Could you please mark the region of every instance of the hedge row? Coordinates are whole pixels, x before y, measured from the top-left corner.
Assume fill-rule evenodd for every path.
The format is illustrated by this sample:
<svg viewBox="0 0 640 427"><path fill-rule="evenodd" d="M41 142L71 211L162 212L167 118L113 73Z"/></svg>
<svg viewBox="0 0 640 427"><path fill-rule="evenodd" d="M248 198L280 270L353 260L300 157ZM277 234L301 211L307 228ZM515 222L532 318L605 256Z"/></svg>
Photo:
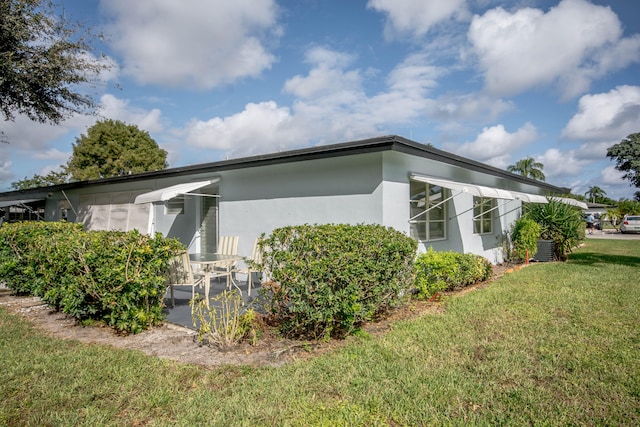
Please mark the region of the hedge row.
<svg viewBox="0 0 640 427"><path fill-rule="evenodd" d="M0 276L7 286L18 293L38 296L53 307L82 321L89 319L100 320L122 332L137 333L162 320L163 299L165 291L165 273L170 257L184 246L176 240L164 238L159 234L152 236L143 235L136 231L127 232L99 231L84 232L79 224L60 222L24 222L0 226Z"/></svg>
<svg viewBox="0 0 640 427"><path fill-rule="evenodd" d="M491 263L481 256L473 254L464 254L451 251L445 252L437 252L430 248L427 252L419 255L415 262L416 274L416 293L418 298L427 298L438 292L459 289L490 278L493 271Z"/></svg>
<svg viewBox="0 0 640 427"><path fill-rule="evenodd" d="M269 314L285 336L319 338L346 335L357 329L362 322L372 319L391 308L400 304L403 295L409 294L414 282L413 262L416 254L417 242L409 237L392 229L377 225L304 225L275 229L269 237L262 236L261 245L263 252L263 269L272 281L262 287L267 297Z"/></svg>

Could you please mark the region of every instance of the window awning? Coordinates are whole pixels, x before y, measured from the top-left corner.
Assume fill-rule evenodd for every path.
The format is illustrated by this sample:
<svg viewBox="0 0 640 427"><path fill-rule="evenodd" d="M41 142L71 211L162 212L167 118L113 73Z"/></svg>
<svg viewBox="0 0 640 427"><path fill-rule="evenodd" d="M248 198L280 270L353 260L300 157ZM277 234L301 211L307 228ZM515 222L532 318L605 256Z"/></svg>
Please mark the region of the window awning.
<svg viewBox="0 0 640 427"><path fill-rule="evenodd" d="M548 202L546 196L538 195L534 194L511 191L511 192L515 197L517 199L523 201L521 202L534 203L547 204Z"/></svg>
<svg viewBox="0 0 640 427"><path fill-rule="evenodd" d="M23 199L17 200L1 201L0 204L0 208L12 206L20 206L28 203L45 200L44 198L40 198L38 199Z"/></svg>
<svg viewBox="0 0 640 427"><path fill-rule="evenodd" d="M437 178L421 175L411 174L410 179L435 185L450 189L452 190L471 194L478 197L494 198L499 199L512 200L516 198L510 191L473 184L462 183L439 178Z"/></svg>
<svg viewBox="0 0 640 427"><path fill-rule="evenodd" d="M575 199L562 197L551 197L551 199L567 204L578 207L582 209L588 209L588 205L585 203Z"/></svg>
<svg viewBox="0 0 640 427"><path fill-rule="evenodd" d="M219 177L210 180L179 184L156 190L138 195L135 199L134 204L151 203L169 200L182 195L189 194L191 192L215 183L221 180Z"/></svg>

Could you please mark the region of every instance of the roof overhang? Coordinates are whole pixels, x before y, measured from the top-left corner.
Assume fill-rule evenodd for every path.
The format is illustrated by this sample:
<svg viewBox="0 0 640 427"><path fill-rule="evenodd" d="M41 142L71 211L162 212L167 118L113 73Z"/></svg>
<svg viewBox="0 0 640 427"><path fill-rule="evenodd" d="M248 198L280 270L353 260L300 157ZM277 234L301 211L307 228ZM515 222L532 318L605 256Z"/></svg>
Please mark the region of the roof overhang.
<svg viewBox="0 0 640 427"><path fill-rule="evenodd" d="M492 187L488 187L474 184L463 183L429 176L415 174L411 174L410 179L435 185L463 193L468 193L478 197L501 199L508 200L514 200L516 197L509 191Z"/></svg>
<svg viewBox="0 0 640 427"><path fill-rule="evenodd" d="M35 199L20 199L16 200L0 201L0 208L12 206L21 206L30 203L38 201L42 201L46 199L44 198L39 198Z"/></svg>
<svg viewBox="0 0 640 427"><path fill-rule="evenodd" d="M199 194L192 194L191 192L213 184L219 182L221 178L217 177L209 180L174 185L138 195L135 199L134 204L150 203L166 201L178 197L178 196L190 194L196 196Z"/></svg>

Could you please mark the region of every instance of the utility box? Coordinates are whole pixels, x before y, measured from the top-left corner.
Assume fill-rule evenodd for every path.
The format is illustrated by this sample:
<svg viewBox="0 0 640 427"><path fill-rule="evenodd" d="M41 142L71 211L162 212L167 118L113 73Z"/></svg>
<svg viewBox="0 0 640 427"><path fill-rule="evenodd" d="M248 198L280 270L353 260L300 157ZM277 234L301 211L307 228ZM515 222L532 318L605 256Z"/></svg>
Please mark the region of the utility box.
<svg viewBox="0 0 640 427"><path fill-rule="evenodd" d="M554 240L547 240L539 239L537 242L537 252L534 258L534 261L541 262L547 262L554 261Z"/></svg>

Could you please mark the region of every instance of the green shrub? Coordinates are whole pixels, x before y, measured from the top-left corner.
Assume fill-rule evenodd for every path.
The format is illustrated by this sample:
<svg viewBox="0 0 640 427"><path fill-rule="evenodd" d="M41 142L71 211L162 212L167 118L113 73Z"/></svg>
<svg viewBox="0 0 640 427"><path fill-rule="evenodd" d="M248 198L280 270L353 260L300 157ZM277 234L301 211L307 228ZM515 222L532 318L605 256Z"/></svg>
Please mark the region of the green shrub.
<svg viewBox="0 0 640 427"><path fill-rule="evenodd" d="M285 336L320 338L345 336L357 329L362 322L372 319L400 303L413 284L413 264L418 242L393 229L377 225L304 225L275 229L269 237L262 236L260 244L263 251L263 268L272 282L263 287L268 307L267 311Z"/></svg>
<svg viewBox="0 0 640 427"><path fill-rule="evenodd" d="M512 253L515 258L520 261L527 261L527 256L530 258L535 256L537 252L537 242L540 238L542 231L542 226L533 220L527 217L521 217L515 221L511 233L511 241L513 246Z"/></svg>
<svg viewBox="0 0 640 427"><path fill-rule="evenodd" d="M427 252L418 255L415 263L416 277L415 285L416 289L416 298L421 299L426 299L438 292L459 289L490 278L492 274L492 266L485 258L474 254L463 254L451 251L443 252L437 252L430 248Z"/></svg>
<svg viewBox="0 0 640 427"><path fill-rule="evenodd" d="M528 208L525 216L539 224L542 228L540 236L541 239L554 241L554 257L558 260L566 260L568 255L574 247L576 247L580 241L584 239L584 221L582 213L580 209L576 207L553 199L549 199L547 204L531 204Z"/></svg>
<svg viewBox="0 0 640 427"><path fill-rule="evenodd" d="M184 246L175 239L164 239L161 235L151 236L142 235L136 231L127 232L83 231L80 225L62 222L29 222L3 225L0 229L0 274L8 287L18 293L38 296L53 307L82 321L89 319L100 320L120 331L137 333L162 320L163 297L165 292L165 272L170 258Z"/></svg>
<svg viewBox="0 0 640 427"><path fill-rule="evenodd" d="M66 270L73 269L67 261L64 246L71 245L77 240L77 236L82 230L81 224L77 224L62 222L24 222L22 223L5 223L0 229L0 276L7 286L18 294L42 296L48 284L64 274ZM61 253L64 258L62 261L50 266Z"/></svg>

